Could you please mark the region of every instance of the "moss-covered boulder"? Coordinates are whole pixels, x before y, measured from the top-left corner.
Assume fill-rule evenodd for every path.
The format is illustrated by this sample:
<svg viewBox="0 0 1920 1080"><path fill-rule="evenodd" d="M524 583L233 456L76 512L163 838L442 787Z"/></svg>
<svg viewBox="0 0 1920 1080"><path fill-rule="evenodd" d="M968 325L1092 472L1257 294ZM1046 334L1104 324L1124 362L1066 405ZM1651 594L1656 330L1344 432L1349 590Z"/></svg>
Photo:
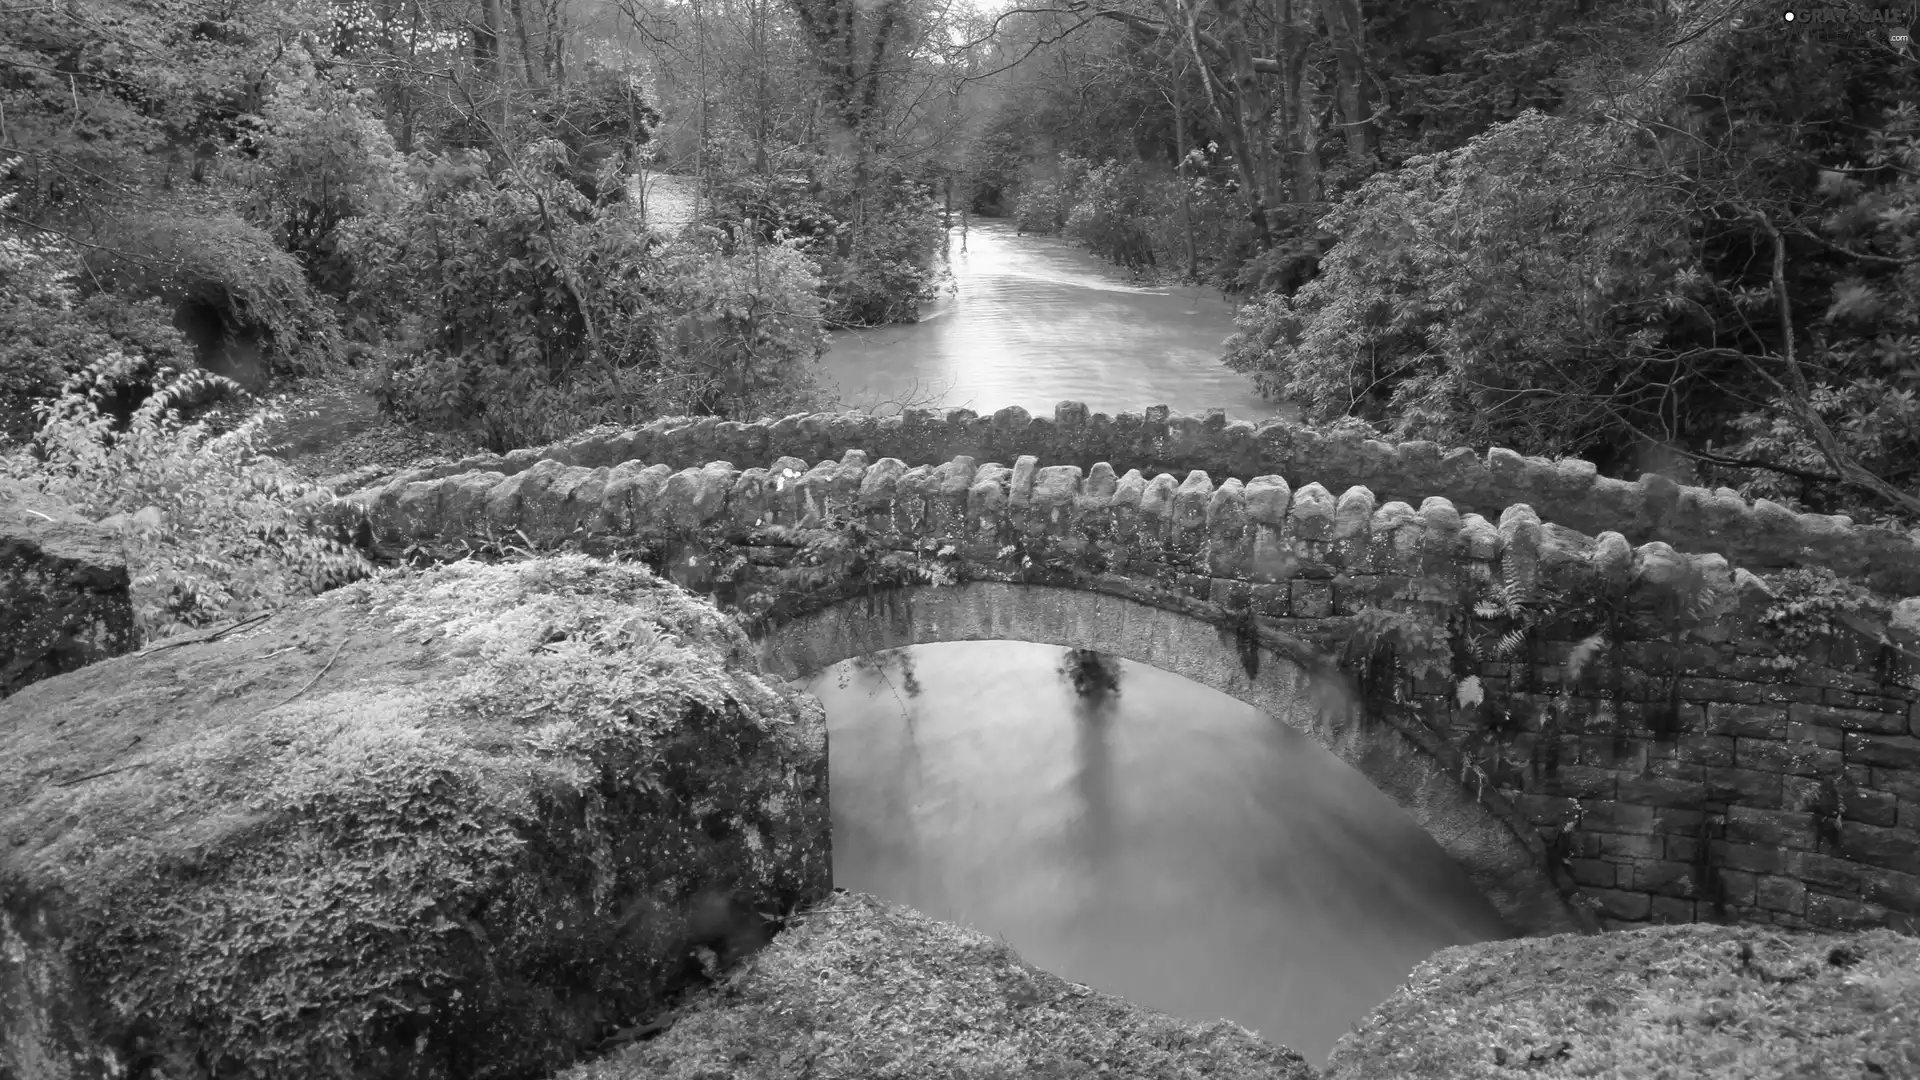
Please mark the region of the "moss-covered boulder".
<svg viewBox="0 0 1920 1080"><path fill-rule="evenodd" d="M723 982L686 1001L665 1031L604 1057L567 1070L557 1080L949 1080L1064 1080L1083 1077L1310 1080L1315 1072L1302 1058L1225 1020L1201 1025L1156 1013L1033 968L1000 941L857 893L839 893L804 913L768 947Z"/></svg>
<svg viewBox="0 0 1920 1080"><path fill-rule="evenodd" d="M1691 924L1603 934L1503 941L1444 949L1416 969L1406 986L1334 1047L1327 1080L1603 1077L1619 1080L1748 1080L1755 1077L1920 1077L1920 940L1886 930L1833 934Z"/></svg>
<svg viewBox="0 0 1920 1080"><path fill-rule="evenodd" d="M36 684L0 703L0 1077L521 1077L542 1076L746 955L786 913L830 890L824 722L817 703L760 678L738 626L642 567L570 556L499 566L464 564L359 583L196 644L164 644Z"/></svg>

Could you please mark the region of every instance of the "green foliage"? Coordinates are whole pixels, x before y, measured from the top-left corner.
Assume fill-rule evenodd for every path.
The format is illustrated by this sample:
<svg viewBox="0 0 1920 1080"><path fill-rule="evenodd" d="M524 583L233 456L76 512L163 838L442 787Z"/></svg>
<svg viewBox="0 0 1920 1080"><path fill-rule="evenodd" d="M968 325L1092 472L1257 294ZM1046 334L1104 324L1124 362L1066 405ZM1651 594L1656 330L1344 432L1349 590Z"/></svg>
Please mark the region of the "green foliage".
<svg viewBox="0 0 1920 1080"><path fill-rule="evenodd" d="M462 432L492 450L538 445L600 423L635 423L664 413L751 416L817 406L813 367L823 347L818 279L797 243L769 244L750 236L698 229L660 248L625 208L593 206L565 177L566 147L552 140L536 144L496 182L473 160L421 156L413 165L419 189L392 215L353 222L348 243L365 267L368 300L405 297L412 326L379 391L384 409L439 431Z"/></svg>
<svg viewBox="0 0 1920 1080"><path fill-rule="evenodd" d="M1324 421L1351 414L1382 422L1394 436L1454 444L1519 446L1536 453L1578 453L1615 428L1612 411L1631 408L1652 386L1634 381L1647 366L1658 333L1626 324L1653 291L1660 264L1674 262L1682 238L1657 232L1647 188L1599 174L1617 150L1616 135L1535 112L1478 137L1462 150L1410 160L1399 170L1374 176L1319 223L1322 231L1342 238L1321 262L1320 275L1292 296L1275 295L1244 309L1224 362L1252 376L1263 394L1303 404L1309 420Z"/></svg>
<svg viewBox="0 0 1920 1080"><path fill-rule="evenodd" d="M242 194L242 213L302 263L311 282L323 293L338 299L346 299L356 287L355 267L349 253L341 248L340 228L347 219L380 212L405 194L404 162L380 117L370 91L350 89L316 73L309 62L274 86L261 113L258 129L251 137L252 155L234 155L227 169Z"/></svg>
<svg viewBox="0 0 1920 1080"><path fill-rule="evenodd" d="M7 153L21 152L29 159L28 184L16 212L32 220L95 223L101 210L122 212L176 186L206 179L209 165L244 137L293 40L325 17L322 12L251 0L80 0L62 7L19 5L8 9L0 33L0 104Z"/></svg>
<svg viewBox="0 0 1920 1080"><path fill-rule="evenodd" d="M1825 566L1780 570L1762 579L1774 595L1758 622L1777 636L1777 649L1783 665L1790 666L1805 658L1812 646L1834 639L1843 629L1861 632L1869 641L1879 637L1892 606L1890 601L1857 583L1841 579Z"/></svg>
<svg viewBox="0 0 1920 1080"><path fill-rule="evenodd" d="M809 249L818 260L825 289L824 318L831 327L862 326L917 321L919 307L936 296L940 274L936 264L943 238L938 209L924 186L901 172L891 170L857 185L848 179L856 201L849 228L840 233L831 247L823 244Z"/></svg>
<svg viewBox="0 0 1920 1080"><path fill-rule="evenodd" d="M744 419L787 414L825 405L816 387L817 360L825 347L818 279L799 242L766 244L751 236L729 241L699 231L692 231L659 251L653 286L663 310L661 367L647 407L654 413L672 415L721 415Z"/></svg>
<svg viewBox="0 0 1920 1080"><path fill-rule="evenodd" d="M1574 81L1584 115L1521 114L1447 152L1415 158L1368 181L1319 222L1320 232L1339 238L1310 286L1244 309L1225 362L1253 377L1263 393L1304 405L1310 419L1358 414L1403 437L1592 457L1604 470L1633 469L1649 444L1701 457L1704 478L1798 507L1884 517L1890 509L1834 482L1841 458L1908 492L1920 481L1920 307L1920 219L1903 209L1914 200L1920 136L1913 72L1870 36L1719 33L1627 82L1590 63ZM1815 439L1812 416L1834 430L1833 453ZM1785 370L1789 348L1807 375L1805 392ZM1786 246L1776 283L1775 236Z"/></svg>
<svg viewBox="0 0 1920 1080"><path fill-rule="evenodd" d="M1085 159L1064 155L1057 159L1040 161L1026 167L1013 197L1013 217L1020 231L1052 235L1065 228L1079 193L1079 189L1092 165Z"/></svg>
<svg viewBox="0 0 1920 1080"><path fill-rule="evenodd" d="M626 177L634 171L640 151L662 120L658 112L647 102L639 77L589 60L583 71L553 92L534 109L533 122L540 135L558 140L569 152L562 166L564 174L591 203L602 204L624 198Z"/></svg>
<svg viewBox="0 0 1920 1080"><path fill-rule="evenodd" d="M1087 170L1065 224L1064 233L1098 256L1132 269L1156 265L1153 223L1163 209L1142 168L1111 161Z"/></svg>
<svg viewBox="0 0 1920 1080"><path fill-rule="evenodd" d="M108 289L133 296L155 296L172 308L198 311L215 320L229 352L258 350L262 370L281 375L311 374L326 370L339 361L342 347L336 317L312 289L299 262L280 248L265 231L225 212L197 213L183 209L134 214L117 221L104 233L105 246L90 248L85 260L92 279Z"/></svg>
<svg viewBox="0 0 1920 1080"><path fill-rule="evenodd" d="M71 248L48 235L0 225L0 444L26 442L37 428L33 408L36 402L57 396L67 381L105 353L119 351L137 359L127 370L129 382L103 404L122 423L149 393L159 367L192 368L193 350L171 323L163 304L157 299L132 299L120 293L95 293L82 298L73 281L81 267ZM0 213L16 201L16 192L0 196Z"/></svg>
<svg viewBox="0 0 1920 1080"><path fill-rule="evenodd" d="M368 306L389 305L388 315L406 327L378 393L385 410L443 432L462 432L495 451L539 444L600 420L588 403L617 411L639 372L658 363L654 307L645 278L647 239L632 222L617 214L597 214L575 188L555 173L567 159L565 147L550 139L531 148L516 170L494 183L474 159L418 156L412 165L416 188L391 214L353 221L344 242L365 271L357 298Z"/></svg>
<svg viewBox="0 0 1920 1080"><path fill-rule="evenodd" d="M299 480L279 460L262 455L258 447L261 429L279 415L265 409L224 435L212 436L205 423L184 424L176 407L178 401L203 396L209 384L227 383L218 376L160 368L158 385L120 431L100 405L140 371L143 362L110 352L69 383L58 400L35 406L43 422L34 455L16 455L5 464L10 474L94 517L116 521L126 539L138 633L150 640L181 630L279 608L300 597L315 594L368 572L364 558L315 526L315 513L333 497L326 490Z"/></svg>

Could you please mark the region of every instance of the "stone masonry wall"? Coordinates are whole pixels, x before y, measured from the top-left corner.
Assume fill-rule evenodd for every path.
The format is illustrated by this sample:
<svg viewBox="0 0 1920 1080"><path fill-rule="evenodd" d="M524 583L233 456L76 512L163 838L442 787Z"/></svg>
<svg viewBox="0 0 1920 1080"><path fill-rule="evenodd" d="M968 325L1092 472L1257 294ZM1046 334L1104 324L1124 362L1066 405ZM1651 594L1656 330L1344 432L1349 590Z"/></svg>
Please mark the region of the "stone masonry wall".
<svg viewBox="0 0 1920 1080"><path fill-rule="evenodd" d="M1619 531L1588 534L1545 521L1529 505L1507 505L1495 518L1464 512L1448 497L1384 502L1362 485L1338 495L1318 481L1295 487L1278 474L1224 480L1196 469L1181 479L1104 464L978 463L966 455L939 464L870 459L864 450L816 462L785 456L743 470L723 461L678 468L620 458L651 436L593 445L576 456L618 464L568 464L551 456L504 469L411 480L408 476L344 500L336 510L364 544L390 555L414 547L457 555L461 539L519 533L538 549L574 542L590 550L640 550L688 585L775 621L859 592L863 582L822 581L819 555L783 526L815 527L843 514L868 529L882 556L840 567L845 578L865 578L864 587L919 577L1047 584L1110 591L1217 622L1224 632L1250 623L1336 656L1354 626L1354 612L1396 594L1414 577L1490 581L1495 575L1562 586L1611 582L1638 610L1652 610L1690 573L1723 585L1730 601L1684 635L1653 619L1636 619L1608 667L1610 681L1569 687L1572 719L1549 721L1547 709L1572 641L1548 641L1542 659L1551 662L1485 664L1475 673L1511 714L1462 704L1450 680L1413 684L1405 704L1383 706L1518 831L1527 830L1569 891L1615 924L1722 919L1800 927L1920 924L1920 597L1902 602L1890 626L1845 632L1831 644L1782 660L1755 617L1768 604L1765 584L1718 553L1683 555L1659 540L1635 546ZM1860 532L1777 514L1778 528L1756 536L1823 538L1840 551ZM743 439L745 429L704 429L715 439ZM1651 499L1657 485L1634 486L1626 501Z"/></svg>
<svg viewBox="0 0 1920 1080"><path fill-rule="evenodd" d="M1757 570L1814 563L1870 578L1881 591L1902 595L1920 594L1920 540L1890 530L1856 527L1845 517L1796 513L1762 498L1750 503L1731 490L1686 487L1653 473L1632 482L1600 476L1588 461L1533 459L1499 447L1482 454L1427 442L1388 443L1354 437L1329 437L1283 422L1229 421L1222 409L1200 417L1171 413L1164 405L1111 417L1063 401L1049 420L1013 406L984 417L965 409L909 410L897 417L817 413L751 423L668 417L643 427L504 455L488 454L401 475L406 482L476 471L519 472L544 459L593 468L634 461L685 468L723 460L741 467L763 467L789 453L810 461L839 457L851 449L910 462L939 462L961 456L1006 462L1030 454L1050 463L1088 468L1103 460L1121 472L1255 476L1268 474L1314 479L1334 491L1363 486L1383 501L1445 496L1458 510L1496 517L1508 506L1526 503L1546 519L1589 533L1615 530L1634 543L1665 542L1685 551L1724 554L1732 563ZM334 478L345 491L360 477Z"/></svg>

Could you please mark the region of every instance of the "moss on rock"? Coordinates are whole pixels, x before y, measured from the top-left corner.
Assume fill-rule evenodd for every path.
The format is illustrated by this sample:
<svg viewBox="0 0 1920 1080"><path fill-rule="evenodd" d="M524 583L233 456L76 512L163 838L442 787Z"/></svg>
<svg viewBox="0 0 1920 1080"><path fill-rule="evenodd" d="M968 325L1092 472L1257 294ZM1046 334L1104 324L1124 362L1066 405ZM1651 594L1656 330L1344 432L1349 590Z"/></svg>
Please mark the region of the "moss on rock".
<svg viewBox="0 0 1920 1080"><path fill-rule="evenodd" d="M731 978L686 1003L666 1033L565 1072L556 1080L838 1080L1065 1080L1079 1077L1312 1079L1314 1071L1301 1057L1225 1020L1201 1025L1153 1012L1033 968L998 940L861 894L839 893L808 911Z"/></svg>
<svg viewBox="0 0 1920 1080"><path fill-rule="evenodd" d="M1920 1077L1920 940L1885 930L1840 934L1689 924L1588 936L1566 935L1447 948L1419 966L1405 987L1334 1047L1327 1080L1380 1080L1384 1078L1603 1077L1619 1080L1746 1080L1753 1077Z"/></svg>
<svg viewBox="0 0 1920 1080"><path fill-rule="evenodd" d="M31 686L0 704L0 1027L9 1031L0 1072L33 1077L105 1077L118 1068L171 1077L517 1077L543 1074L759 944L770 921L828 890L825 731L818 704L760 678L737 625L640 566L567 556L509 565L462 564L355 584L207 642L157 647Z"/></svg>

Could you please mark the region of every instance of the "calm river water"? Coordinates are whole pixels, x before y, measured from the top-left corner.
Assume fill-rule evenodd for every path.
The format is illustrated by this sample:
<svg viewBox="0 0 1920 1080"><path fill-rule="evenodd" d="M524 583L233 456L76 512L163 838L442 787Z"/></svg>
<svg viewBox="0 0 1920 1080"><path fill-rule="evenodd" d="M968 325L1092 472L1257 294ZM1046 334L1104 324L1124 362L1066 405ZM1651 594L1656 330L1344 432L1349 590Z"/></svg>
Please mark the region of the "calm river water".
<svg viewBox="0 0 1920 1080"><path fill-rule="evenodd" d="M1436 948L1502 936L1496 914L1437 845L1359 775L1301 734L1230 698L1154 668L1119 662L1119 691L1099 701L1080 697L1060 672L1064 650L1022 642L958 642L915 647L872 662L839 664L813 682L829 716L835 881L999 936L1046 970L1193 1020L1232 1019L1315 1060ZM1235 418L1272 415L1240 377L1217 364L1219 341L1232 330L1230 306L1205 290L1135 288L1097 261L1058 243L992 224L972 229L964 257L953 243L957 290L917 325L838 334L825 363L853 402L894 399L934 381L949 403L985 413L1013 403L1045 416L1063 398L1111 412L1163 403L1187 412L1224 405Z"/></svg>

